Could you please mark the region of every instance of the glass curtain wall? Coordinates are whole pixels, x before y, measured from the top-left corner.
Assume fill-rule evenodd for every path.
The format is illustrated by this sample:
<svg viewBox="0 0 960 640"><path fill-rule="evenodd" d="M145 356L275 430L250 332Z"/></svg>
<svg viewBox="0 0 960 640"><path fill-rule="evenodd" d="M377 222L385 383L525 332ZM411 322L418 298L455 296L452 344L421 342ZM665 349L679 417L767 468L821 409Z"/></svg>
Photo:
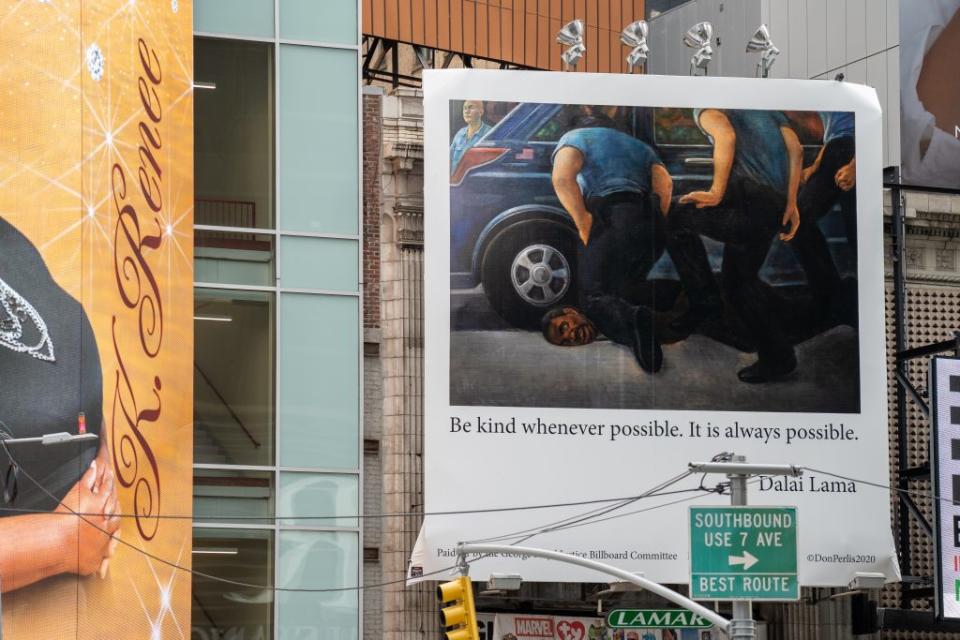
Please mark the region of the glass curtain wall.
<svg viewBox="0 0 960 640"><path fill-rule="evenodd" d="M192 638L303 638L357 640L360 634L360 591L322 591L360 585L361 406L360 255L359 10L357 0L195 0L195 307L194 568L214 578L194 577Z"/></svg>

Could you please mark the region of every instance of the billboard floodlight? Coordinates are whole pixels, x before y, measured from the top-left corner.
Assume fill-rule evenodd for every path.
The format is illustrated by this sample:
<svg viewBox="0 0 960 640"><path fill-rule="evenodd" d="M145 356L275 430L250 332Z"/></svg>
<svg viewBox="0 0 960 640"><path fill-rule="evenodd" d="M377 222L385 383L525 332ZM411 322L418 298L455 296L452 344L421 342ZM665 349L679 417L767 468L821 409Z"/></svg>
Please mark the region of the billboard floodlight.
<svg viewBox="0 0 960 640"><path fill-rule="evenodd" d="M568 70L575 69L576 65L586 52L583 35L584 33L584 22L578 18L569 22L561 28L557 35L557 42L568 48L560 55Z"/></svg>
<svg viewBox="0 0 960 640"><path fill-rule="evenodd" d="M702 21L694 25L687 30L683 37L683 41L686 46L697 50L691 58L690 67L690 75L694 75L695 69L703 69L706 76L707 71L707 67L712 57L713 52L710 44L712 37L712 24L706 21Z"/></svg>
<svg viewBox="0 0 960 640"><path fill-rule="evenodd" d="M706 45L697 51L691 59L691 64L692 68L704 69L706 71L708 64L712 59L712 48L708 45Z"/></svg>
<svg viewBox="0 0 960 640"><path fill-rule="evenodd" d="M773 43L770 37L769 29L765 24L761 24L746 45L746 52L761 52L761 58L757 65L757 70L756 75L759 77L767 77L770 69L780 51Z"/></svg>
<svg viewBox="0 0 960 640"><path fill-rule="evenodd" d="M688 47L698 49L703 47L709 44L712 38L712 25L707 20L696 24L687 30L683 37L684 44Z"/></svg>
<svg viewBox="0 0 960 640"><path fill-rule="evenodd" d="M634 68L640 64L644 64L647 60L649 49L647 42L648 32L648 23L642 19L629 24L625 27L621 33L620 40L625 45L633 48L626 58L628 66L628 73L632 73Z"/></svg>
<svg viewBox="0 0 960 640"><path fill-rule="evenodd" d="M557 35L557 41L561 44L569 46L575 45L583 42L584 27L583 20L576 19L569 22L561 28Z"/></svg>

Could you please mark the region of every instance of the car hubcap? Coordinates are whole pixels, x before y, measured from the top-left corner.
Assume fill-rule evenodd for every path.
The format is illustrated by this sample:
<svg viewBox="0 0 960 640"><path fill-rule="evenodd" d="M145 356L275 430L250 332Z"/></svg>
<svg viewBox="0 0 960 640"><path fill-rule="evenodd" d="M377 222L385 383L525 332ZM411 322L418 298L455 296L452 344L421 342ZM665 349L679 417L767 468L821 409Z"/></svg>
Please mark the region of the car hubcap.
<svg viewBox="0 0 960 640"><path fill-rule="evenodd" d="M517 254L511 265L511 282L518 295L526 302L535 306L549 306L563 298L570 286L570 270L568 261L561 252L547 245L538 244L526 247Z"/></svg>

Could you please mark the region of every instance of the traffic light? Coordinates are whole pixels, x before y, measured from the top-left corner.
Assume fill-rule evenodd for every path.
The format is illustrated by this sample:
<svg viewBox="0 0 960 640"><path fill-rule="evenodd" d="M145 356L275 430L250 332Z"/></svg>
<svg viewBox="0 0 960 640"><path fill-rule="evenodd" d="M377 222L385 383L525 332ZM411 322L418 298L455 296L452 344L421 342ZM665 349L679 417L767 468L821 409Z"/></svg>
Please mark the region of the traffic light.
<svg viewBox="0 0 960 640"><path fill-rule="evenodd" d="M441 605L440 616L441 625L445 628L445 640L479 640L474 601L471 581L468 576L462 576L455 580L440 584L437 588L437 594Z"/></svg>

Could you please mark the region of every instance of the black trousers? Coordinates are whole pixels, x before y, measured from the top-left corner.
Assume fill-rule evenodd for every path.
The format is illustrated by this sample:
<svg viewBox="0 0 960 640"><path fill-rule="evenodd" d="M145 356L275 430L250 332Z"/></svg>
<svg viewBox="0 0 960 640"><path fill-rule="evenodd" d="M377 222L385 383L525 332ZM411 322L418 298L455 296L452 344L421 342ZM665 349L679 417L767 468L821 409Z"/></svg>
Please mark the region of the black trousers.
<svg viewBox="0 0 960 640"><path fill-rule="evenodd" d="M840 285L840 276L829 250L827 242L817 223L839 201L842 206L848 241L851 247L856 251L856 209L854 191L844 192L835 184L835 174L842 167L850 162L855 152L854 137L844 137L830 141L825 147L820 166L800 189L798 196L798 205L801 221L797 235L790 243L804 269L815 304L827 307L834 293Z"/></svg>
<svg viewBox="0 0 960 640"><path fill-rule="evenodd" d="M697 209L694 204L674 204L667 218L667 247L688 297L691 306L721 306L722 296L709 264L701 234L724 243L722 270L724 288L730 303L756 341L759 360L770 362L792 357L792 345L783 333L780 321L775 315L769 288L760 281L759 273L769 251L773 238L779 231L785 206L785 196L768 187L743 179L732 179L723 200L717 207Z"/></svg>
<svg viewBox="0 0 960 640"><path fill-rule="evenodd" d="M626 292L635 287L635 283L646 278L651 268L664 251L664 218L647 195L623 192L587 202L588 208L594 216L593 224L587 246L578 243L578 274L581 305L584 312L604 335L620 344L633 345L637 306L625 300Z"/></svg>

